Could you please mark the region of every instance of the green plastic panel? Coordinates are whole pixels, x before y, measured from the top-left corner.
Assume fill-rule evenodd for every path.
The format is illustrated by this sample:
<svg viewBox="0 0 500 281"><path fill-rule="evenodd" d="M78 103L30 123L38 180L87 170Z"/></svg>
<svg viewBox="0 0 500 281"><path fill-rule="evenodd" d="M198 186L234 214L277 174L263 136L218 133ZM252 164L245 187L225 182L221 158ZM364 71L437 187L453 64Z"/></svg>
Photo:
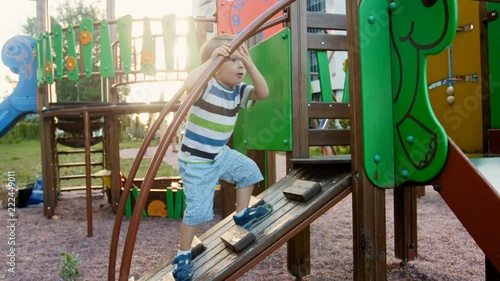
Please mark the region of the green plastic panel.
<svg viewBox="0 0 500 281"><path fill-rule="evenodd" d="M162 24L163 46L164 44L165 61L166 71L174 71L174 63L175 59L174 55L176 40L176 18L175 14L170 14L165 16L161 20Z"/></svg>
<svg viewBox="0 0 500 281"><path fill-rule="evenodd" d="M456 32L458 14L456 0L428 1L420 1L404 0L391 7L392 11L390 15L391 25L390 33L391 37L392 82L394 105L394 139L396 186L408 182L426 183L440 173L446 161L448 149L448 143L446 133L434 114L429 100L427 84L427 56L439 53L448 47L452 42ZM370 156L366 155L365 159Z"/></svg>
<svg viewBox="0 0 500 281"><path fill-rule="evenodd" d="M195 26L195 22L193 20L189 20L188 23L188 29L187 42L188 54L186 67L188 71L190 71L194 69L200 65L201 64L199 50L199 46L197 34Z"/></svg>
<svg viewBox="0 0 500 281"><path fill-rule="evenodd" d="M347 103L351 102L350 101L349 86L349 73L347 64L346 62L345 69L345 77L343 93L342 102Z"/></svg>
<svg viewBox="0 0 500 281"><path fill-rule="evenodd" d="M77 56L76 50L75 35L74 29L72 25L70 25L67 29L67 56L65 64L66 71L68 79L72 81L78 81L79 79L79 60ZM73 69L68 69L68 59L74 63Z"/></svg>
<svg viewBox="0 0 500 281"><path fill-rule="evenodd" d="M58 80L62 80L63 76L64 65L63 50L63 35L62 26L58 24L57 24L52 27L53 38L53 46L55 54L55 61L56 69L55 76L56 76Z"/></svg>
<svg viewBox="0 0 500 281"><path fill-rule="evenodd" d="M238 121L233 136L233 144L236 150L242 151L249 149L264 150L291 151L292 147L291 80L291 61L290 30L286 28L250 49L250 53L254 62L267 81L270 92L269 96L266 100L257 101L251 109L245 110L240 110ZM250 83L248 75L246 82Z"/></svg>
<svg viewBox="0 0 500 281"><path fill-rule="evenodd" d="M330 73L328 56L326 51L316 51L316 54L318 66L319 79L321 92L322 102L333 102L333 96Z"/></svg>
<svg viewBox="0 0 500 281"><path fill-rule="evenodd" d="M500 129L500 59L500 23L500 19L497 19L488 23L488 49L490 80L490 116L491 128ZM488 12L495 11L500 13L500 3L489 2L487 5Z"/></svg>
<svg viewBox="0 0 500 281"><path fill-rule="evenodd" d="M107 20L103 20L101 23L101 29L100 52L100 63L99 70L102 77L109 78L113 78L115 74L115 70L113 60L112 54L110 34L109 25Z"/></svg>
<svg viewBox="0 0 500 281"><path fill-rule="evenodd" d="M117 19L117 31L119 39L120 52L120 56L123 69L125 74L131 74L131 65L132 53L131 49L132 39L132 15L126 15Z"/></svg>
<svg viewBox="0 0 500 281"><path fill-rule="evenodd" d="M377 186L385 188L394 188L394 149L392 101L390 47L390 41L388 20L388 2L384 0L365 0L361 2L359 13L360 39L361 79L364 151L364 164L367 177Z"/></svg>
<svg viewBox="0 0 500 281"><path fill-rule="evenodd" d="M143 37L141 55L141 72L147 75L153 76L156 74L155 59L155 46L153 37L151 31L150 22L149 18L145 18L144 21Z"/></svg>
<svg viewBox="0 0 500 281"><path fill-rule="evenodd" d="M93 62L94 30L93 25L94 23L92 19L88 18L83 20L80 24L80 30L79 40L82 51L83 61L84 66L83 69L85 76L88 78L92 76Z"/></svg>
<svg viewBox="0 0 500 281"><path fill-rule="evenodd" d="M44 55L45 60L44 69L46 80L47 83L52 84L54 81L54 68L52 52L51 36L49 32L46 32L45 37L45 57Z"/></svg>

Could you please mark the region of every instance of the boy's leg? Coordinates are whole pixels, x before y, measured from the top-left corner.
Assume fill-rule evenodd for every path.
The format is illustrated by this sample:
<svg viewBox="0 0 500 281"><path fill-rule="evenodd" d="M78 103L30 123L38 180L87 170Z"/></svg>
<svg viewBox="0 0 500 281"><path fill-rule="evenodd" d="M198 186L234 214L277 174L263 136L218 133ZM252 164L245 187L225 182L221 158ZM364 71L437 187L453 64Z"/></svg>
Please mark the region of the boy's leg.
<svg viewBox="0 0 500 281"><path fill-rule="evenodd" d="M173 262L174 266L174 270L173 274L175 279L179 281L187 281L191 279L193 272L191 258L191 253L190 251L192 242L197 230L197 226L192 226L185 224L183 221L180 228L180 243L179 250Z"/></svg>
<svg viewBox="0 0 500 281"><path fill-rule="evenodd" d="M237 188L236 191L236 213L238 213L242 211L249 206L249 204L252 194L254 185L252 185L242 188Z"/></svg>
<svg viewBox="0 0 500 281"><path fill-rule="evenodd" d="M198 228L198 226L190 226L182 222L180 229L180 237L179 250L182 251L188 251L191 249L191 245Z"/></svg>

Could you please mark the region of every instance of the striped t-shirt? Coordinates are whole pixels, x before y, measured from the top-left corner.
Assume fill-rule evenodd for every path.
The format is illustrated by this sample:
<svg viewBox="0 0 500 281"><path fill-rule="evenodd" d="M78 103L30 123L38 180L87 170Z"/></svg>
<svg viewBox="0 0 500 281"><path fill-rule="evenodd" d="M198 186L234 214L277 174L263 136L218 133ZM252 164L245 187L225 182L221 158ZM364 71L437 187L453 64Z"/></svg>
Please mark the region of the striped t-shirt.
<svg viewBox="0 0 500 281"><path fill-rule="evenodd" d="M210 162L214 160L225 145L226 145L232 134L237 120L238 112L240 108L247 108L251 106L252 101L248 99L253 89L253 86L241 83L229 89L220 84L215 78L211 78L202 96L194 103L189 112L186 124L186 128L180 152L177 157L182 161L190 163Z"/></svg>

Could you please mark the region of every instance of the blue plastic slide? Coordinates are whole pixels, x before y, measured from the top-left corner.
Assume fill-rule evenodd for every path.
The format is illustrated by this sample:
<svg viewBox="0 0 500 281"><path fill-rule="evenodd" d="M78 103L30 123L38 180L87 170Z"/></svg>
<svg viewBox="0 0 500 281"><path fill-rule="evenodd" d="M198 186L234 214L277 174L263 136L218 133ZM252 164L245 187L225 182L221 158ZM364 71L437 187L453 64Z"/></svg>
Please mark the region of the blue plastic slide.
<svg viewBox="0 0 500 281"><path fill-rule="evenodd" d="M19 81L12 94L0 103L0 137L4 136L22 117L28 113L37 113L37 102L36 71L37 67L36 60L34 53L35 40L28 36L15 36L6 42L2 49L2 62L14 73L19 75Z"/></svg>

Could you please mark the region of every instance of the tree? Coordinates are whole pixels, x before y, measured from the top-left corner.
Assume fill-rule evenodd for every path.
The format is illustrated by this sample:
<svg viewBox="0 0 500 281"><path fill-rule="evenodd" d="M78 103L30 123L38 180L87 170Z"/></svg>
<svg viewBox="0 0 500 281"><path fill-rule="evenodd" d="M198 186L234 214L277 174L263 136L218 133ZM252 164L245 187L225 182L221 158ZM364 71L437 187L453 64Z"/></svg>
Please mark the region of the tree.
<svg viewBox="0 0 500 281"><path fill-rule="evenodd" d="M81 0L65 0L62 4L57 7L55 17L51 17L51 26L58 24L64 27L71 25L78 25L83 19L90 18L97 22L104 19L104 14L99 7L100 0L94 1L94 4L88 4ZM78 81L74 81L64 80L56 82L56 87L57 99L59 102L64 101L101 101L101 77L92 77L90 78L82 78ZM28 18L26 25L22 25L22 30L25 34L37 37L36 30L36 17ZM97 66L99 55L99 48L94 46L94 66L92 71L97 71ZM94 34L94 42L99 42L99 30L97 29ZM78 32L75 37L79 38Z"/></svg>

